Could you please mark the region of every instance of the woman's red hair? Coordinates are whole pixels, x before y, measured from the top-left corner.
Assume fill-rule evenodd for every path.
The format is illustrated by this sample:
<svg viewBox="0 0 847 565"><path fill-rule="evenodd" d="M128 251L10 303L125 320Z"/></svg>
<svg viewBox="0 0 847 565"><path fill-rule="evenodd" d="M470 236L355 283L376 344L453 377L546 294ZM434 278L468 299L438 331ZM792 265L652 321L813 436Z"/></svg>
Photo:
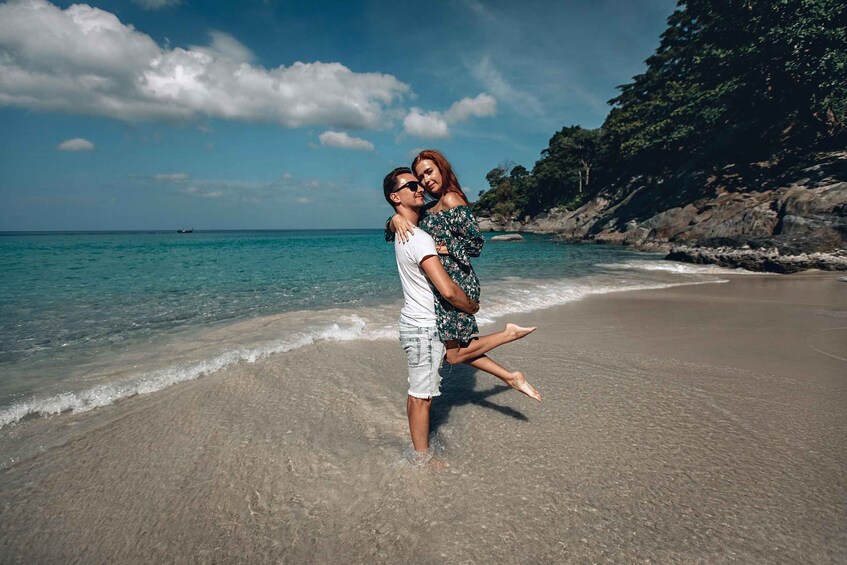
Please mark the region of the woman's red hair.
<svg viewBox="0 0 847 565"><path fill-rule="evenodd" d="M427 149L420 152L414 159L411 168L417 177L416 166L423 160L429 160L433 161L441 173L442 181L445 185L445 191L458 193L462 197L465 202L469 202L458 181L457 177L452 168L449 162L439 151L431 149Z"/></svg>

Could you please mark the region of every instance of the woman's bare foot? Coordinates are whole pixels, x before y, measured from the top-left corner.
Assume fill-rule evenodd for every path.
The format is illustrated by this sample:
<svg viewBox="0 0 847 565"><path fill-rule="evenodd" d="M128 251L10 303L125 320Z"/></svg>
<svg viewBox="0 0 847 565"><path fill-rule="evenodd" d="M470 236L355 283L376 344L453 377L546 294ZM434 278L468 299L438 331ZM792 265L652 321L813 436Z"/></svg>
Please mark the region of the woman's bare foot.
<svg viewBox="0 0 847 565"><path fill-rule="evenodd" d="M520 371L511 372L511 378L505 382L509 385L524 394L540 402L542 401L541 396L533 386L529 384L524 375Z"/></svg>
<svg viewBox="0 0 847 565"><path fill-rule="evenodd" d="M513 339L520 339L533 332L538 328L536 327L524 327L511 323L507 323L505 327L504 332L513 336Z"/></svg>

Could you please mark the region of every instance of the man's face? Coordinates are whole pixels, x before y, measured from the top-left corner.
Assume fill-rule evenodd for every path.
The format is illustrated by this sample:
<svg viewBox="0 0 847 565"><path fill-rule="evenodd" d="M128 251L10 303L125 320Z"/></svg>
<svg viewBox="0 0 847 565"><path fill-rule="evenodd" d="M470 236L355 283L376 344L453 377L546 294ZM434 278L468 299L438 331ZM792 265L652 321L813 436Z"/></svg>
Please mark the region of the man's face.
<svg viewBox="0 0 847 565"><path fill-rule="evenodd" d="M423 206L424 202L424 190L414 175L403 173L396 178L395 185L395 191L393 194L394 200L404 207L417 210Z"/></svg>

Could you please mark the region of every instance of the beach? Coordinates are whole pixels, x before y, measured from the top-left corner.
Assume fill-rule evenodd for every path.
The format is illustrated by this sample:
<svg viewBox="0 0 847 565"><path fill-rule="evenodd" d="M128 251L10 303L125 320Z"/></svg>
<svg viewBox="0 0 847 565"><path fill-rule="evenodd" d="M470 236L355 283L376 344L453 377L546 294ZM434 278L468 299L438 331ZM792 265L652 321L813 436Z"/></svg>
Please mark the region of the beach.
<svg viewBox="0 0 847 565"><path fill-rule="evenodd" d="M790 276L726 275L727 282L593 295L551 308L507 316L509 321L541 327L532 336L491 353L504 366L522 370L545 398L540 405L487 376L460 366L443 368L443 395L433 403L434 444L447 469L414 468L402 459L408 436L405 408L405 358L397 340L321 341L220 370L149 394L135 396L83 413L29 418L3 432L3 454L25 453L23 446L42 445L0 470L0 561L6 563L161 563L323 563L327 562L432 563L844 563L847 556L847 286L837 274L809 272Z"/></svg>

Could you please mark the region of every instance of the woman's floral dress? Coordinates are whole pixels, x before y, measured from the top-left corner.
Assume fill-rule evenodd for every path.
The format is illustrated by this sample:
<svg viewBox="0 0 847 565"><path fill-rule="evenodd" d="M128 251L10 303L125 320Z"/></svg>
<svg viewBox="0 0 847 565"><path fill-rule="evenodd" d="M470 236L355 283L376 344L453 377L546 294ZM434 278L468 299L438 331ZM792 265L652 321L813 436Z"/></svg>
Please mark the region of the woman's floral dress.
<svg viewBox="0 0 847 565"><path fill-rule="evenodd" d="M444 243L450 255L437 255L448 274L462 289L469 298L478 302L480 295L480 283L468 258L480 256L484 241L475 218L469 206L459 206L433 213L429 209L438 203L434 201L421 210L419 226L431 236L437 245ZM433 287L435 298L435 309L440 340L445 341L457 340L461 342L469 342L479 330L474 316L463 312L457 309L440 295L438 291ZM395 234L388 228L391 218L386 222L385 237L386 242L394 242Z"/></svg>
<svg viewBox="0 0 847 565"><path fill-rule="evenodd" d="M479 257L485 240L479 230L478 224L469 207L463 205L437 212L427 212L419 222L419 227L423 229L433 238L437 245L443 243L449 251L449 255L438 255L441 262L448 274L462 289L469 298L478 302L480 297L480 286L478 278L470 262L469 257ZM457 340L461 342L468 342L479 330L474 316L460 311L446 300L434 288L437 325L441 341Z"/></svg>

